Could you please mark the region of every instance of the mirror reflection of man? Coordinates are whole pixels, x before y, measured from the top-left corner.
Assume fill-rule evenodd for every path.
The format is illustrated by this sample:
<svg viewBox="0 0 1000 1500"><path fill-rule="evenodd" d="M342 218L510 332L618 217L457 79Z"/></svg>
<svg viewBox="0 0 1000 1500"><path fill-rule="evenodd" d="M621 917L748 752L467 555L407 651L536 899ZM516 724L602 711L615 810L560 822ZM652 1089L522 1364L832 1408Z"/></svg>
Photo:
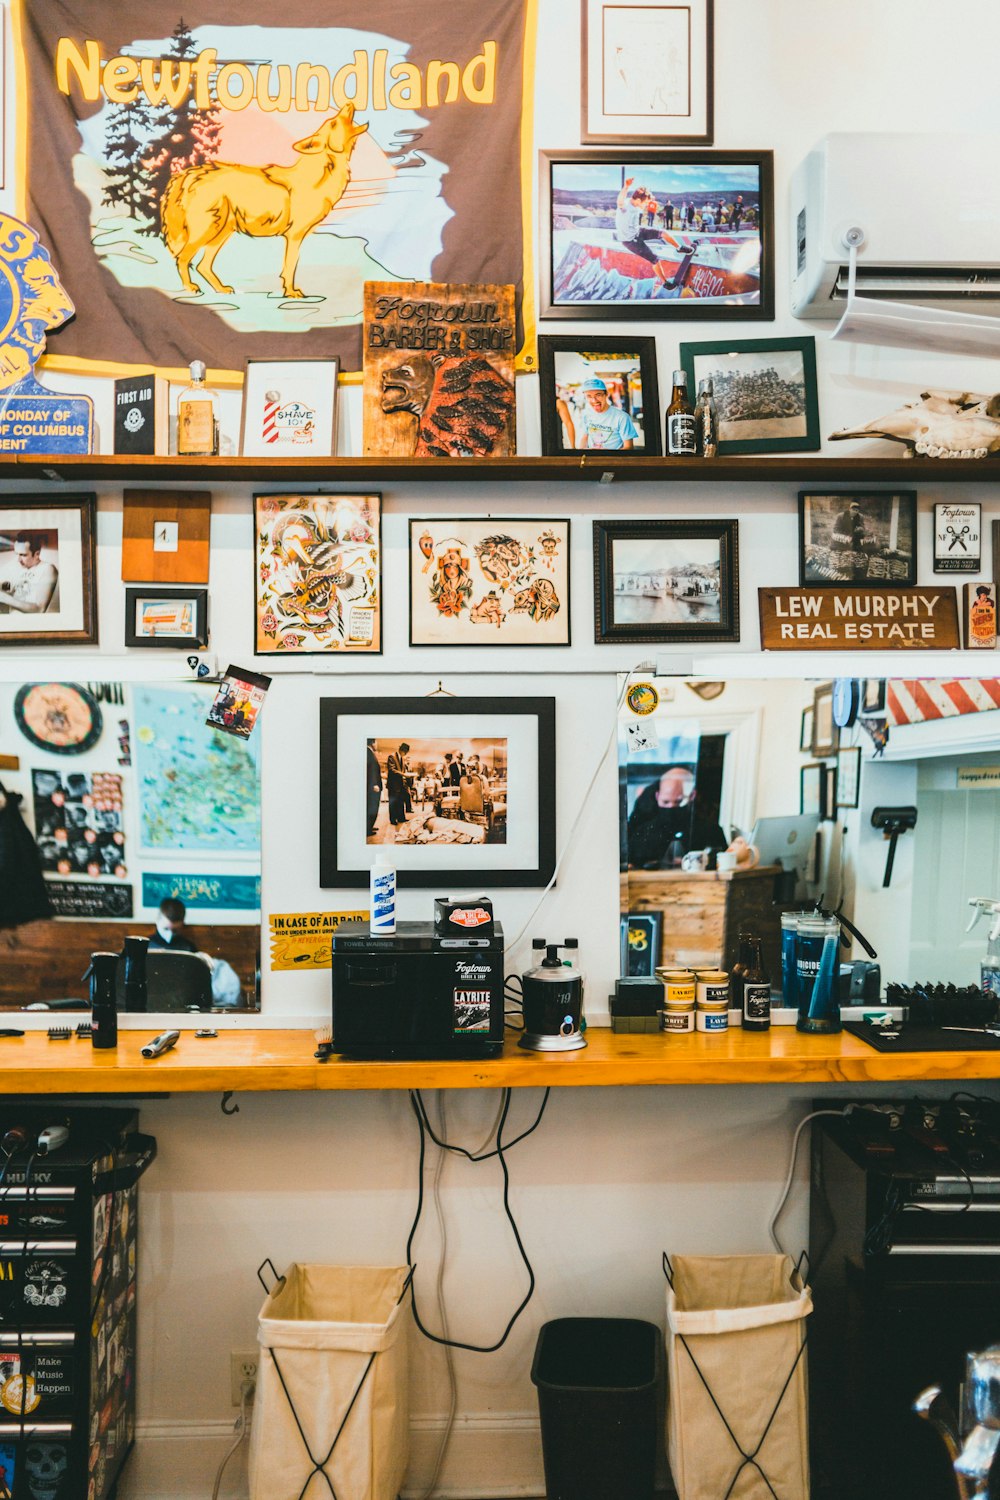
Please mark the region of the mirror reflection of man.
<svg viewBox="0 0 1000 1500"><path fill-rule="evenodd" d="M58 569L51 563L43 561L41 554L43 541L37 533L20 532L15 538L12 557L13 563L8 562L0 583L0 606L22 613L44 613L52 602L58 582Z"/></svg>
<svg viewBox="0 0 1000 1500"><path fill-rule="evenodd" d="M156 920L156 930L149 940L149 949L169 949L176 952L197 953L197 946L189 938L185 927L186 909L184 902L176 898L167 898L161 903Z"/></svg>
<svg viewBox="0 0 1000 1500"><path fill-rule="evenodd" d="M643 789L636 801L628 821L628 861L633 868L656 868L679 864L684 853L709 848L717 851L726 847L728 842L722 829L712 817L704 815L698 807L695 791L696 776L692 768L675 765L669 768L656 780Z"/></svg>

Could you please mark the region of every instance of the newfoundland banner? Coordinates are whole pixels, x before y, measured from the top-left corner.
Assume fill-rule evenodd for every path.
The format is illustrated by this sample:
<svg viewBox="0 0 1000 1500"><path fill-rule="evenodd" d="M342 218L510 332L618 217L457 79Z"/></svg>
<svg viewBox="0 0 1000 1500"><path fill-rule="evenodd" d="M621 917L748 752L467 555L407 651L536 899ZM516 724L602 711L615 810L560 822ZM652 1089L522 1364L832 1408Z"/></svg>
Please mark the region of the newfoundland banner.
<svg viewBox="0 0 1000 1500"><path fill-rule="evenodd" d="M18 67L19 212L40 234L76 306L76 318L52 340L50 365L81 370L182 366L200 357L215 370L241 371L247 356L278 358L340 355L343 370L360 370L363 286L367 280L515 284L518 293L520 365L535 367L530 243L531 113L535 0L282 0L276 11L261 0L209 0L183 12L179 0L17 0L13 8Z"/></svg>

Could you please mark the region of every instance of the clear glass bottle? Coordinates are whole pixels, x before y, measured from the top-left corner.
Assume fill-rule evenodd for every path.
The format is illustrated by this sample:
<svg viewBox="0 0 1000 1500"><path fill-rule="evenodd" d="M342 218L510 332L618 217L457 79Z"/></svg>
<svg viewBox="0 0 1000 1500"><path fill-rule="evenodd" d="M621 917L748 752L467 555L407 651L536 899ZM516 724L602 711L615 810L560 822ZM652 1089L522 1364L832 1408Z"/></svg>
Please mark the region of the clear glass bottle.
<svg viewBox="0 0 1000 1500"><path fill-rule="evenodd" d="M202 360L193 360L190 365L190 385L179 393L177 411L177 454L187 456L211 456L219 453L218 394L206 385L206 367Z"/></svg>
<svg viewBox="0 0 1000 1500"><path fill-rule="evenodd" d="M667 452L669 456L686 457L697 457L696 429L694 412L688 395L686 370L674 370L673 375L673 386L671 400L666 412Z"/></svg>
<svg viewBox="0 0 1000 1500"><path fill-rule="evenodd" d="M717 456L718 446L718 418L716 405L714 399L714 383L712 377L707 377L699 382L695 416L697 450L700 457L711 458Z"/></svg>
<svg viewBox="0 0 1000 1500"><path fill-rule="evenodd" d="M764 1031L770 1028L771 1020L770 1011L771 991L770 980L762 957L762 939L753 935L747 941L749 957L742 985L742 1027L748 1031Z"/></svg>

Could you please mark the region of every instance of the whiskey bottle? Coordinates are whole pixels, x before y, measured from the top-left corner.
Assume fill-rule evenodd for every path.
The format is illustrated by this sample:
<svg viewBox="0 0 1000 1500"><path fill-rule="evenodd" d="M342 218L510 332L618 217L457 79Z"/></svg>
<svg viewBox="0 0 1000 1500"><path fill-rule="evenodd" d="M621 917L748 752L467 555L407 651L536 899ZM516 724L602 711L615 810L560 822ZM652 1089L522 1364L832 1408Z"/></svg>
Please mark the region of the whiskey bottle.
<svg viewBox="0 0 1000 1500"><path fill-rule="evenodd" d="M700 457L715 458L718 450L718 422L717 411L714 399L714 384L711 377L706 377L698 383L698 396L695 411L696 435L697 450Z"/></svg>
<svg viewBox="0 0 1000 1500"><path fill-rule="evenodd" d="M673 387L671 400L666 412L667 452L669 456L693 457L697 455L696 427L694 412L687 392L687 373L683 370L675 370L673 376Z"/></svg>
<svg viewBox="0 0 1000 1500"><path fill-rule="evenodd" d="M748 939L749 959L742 986L742 1029L749 1031L762 1031L771 1028L771 993L770 980L762 959L762 940L755 936Z"/></svg>
<svg viewBox="0 0 1000 1500"><path fill-rule="evenodd" d="M195 360L190 363L190 385L179 393L177 411L177 455L198 456L211 456L219 453L218 394L206 385L206 368L203 361Z"/></svg>

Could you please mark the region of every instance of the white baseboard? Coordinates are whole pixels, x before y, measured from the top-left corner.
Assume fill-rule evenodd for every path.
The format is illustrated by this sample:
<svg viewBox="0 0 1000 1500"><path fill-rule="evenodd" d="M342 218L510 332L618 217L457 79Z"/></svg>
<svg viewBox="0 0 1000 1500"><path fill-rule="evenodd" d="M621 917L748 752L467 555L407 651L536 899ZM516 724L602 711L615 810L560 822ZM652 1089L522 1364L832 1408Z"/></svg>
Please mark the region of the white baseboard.
<svg viewBox="0 0 1000 1500"><path fill-rule="evenodd" d="M435 1494L438 1500L523 1500L544 1496L540 1431L536 1412L498 1414L491 1413L458 1415ZM182 1422L157 1421L138 1424L134 1449L119 1485L119 1500L203 1500L210 1495L217 1467L235 1435L232 1421ZM445 1424L441 1417L415 1417L411 1423L411 1462L401 1500L414 1500L423 1495L427 1479L434 1465ZM219 1500L247 1500L246 1445L228 1467Z"/></svg>

